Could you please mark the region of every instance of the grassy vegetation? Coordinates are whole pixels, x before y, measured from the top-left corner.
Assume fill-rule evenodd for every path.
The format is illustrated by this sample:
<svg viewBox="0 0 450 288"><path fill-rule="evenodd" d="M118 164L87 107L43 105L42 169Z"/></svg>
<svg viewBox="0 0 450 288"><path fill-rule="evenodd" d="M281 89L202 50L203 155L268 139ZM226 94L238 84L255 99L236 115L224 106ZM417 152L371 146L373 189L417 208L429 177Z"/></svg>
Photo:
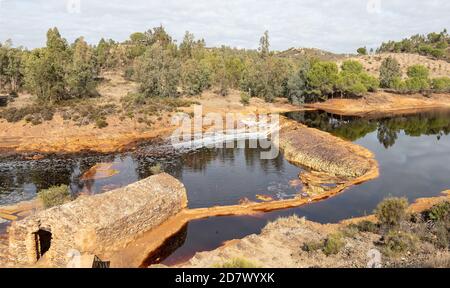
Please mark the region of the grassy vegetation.
<svg viewBox="0 0 450 288"><path fill-rule="evenodd" d="M241 98L240 102L245 106L249 105L250 101L250 97L251 98L248 94L249 93L241 92L240 96Z"/></svg>
<svg viewBox="0 0 450 288"><path fill-rule="evenodd" d="M337 233L330 234L325 241L324 246L322 250L325 255L329 256L330 255L338 254L345 245L345 241L343 236L341 233L337 232Z"/></svg>
<svg viewBox="0 0 450 288"><path fill-rule="evenodd" d="M415 53L423 55L432 57L437 59L441 59L450 60L450 54L448 49L450 42L450 38L448 34L446 28L442 32L438 33L433 32L426 35L421 35L417 34L409 38L406 38L400 41L390 41L382 44L376 52L384 52L407 53Z"/></svg>
<svg viewBox="0 0 450 288"><path fill-rule="evenodd" d="M329 234L325 240L323 241L317 241L305 242L302 247L302 250L306 252L322 251L324 254L328 256L336 254L340 252L341 250L345 245L345 237L341 232L337 232L335 233Z"/></svg>
<svg viewBox="0 0 450 288"><path fill-rule="evenodd" d="M53 186L47 189L40 190L38 193L38 197L42 202L43 203L45 208L50 208L52 207L61 205L68 202L72 200L72 197L68 186L66 185L62 185L60 186Z"/></svg>
<svg viewBox="0 0 450 288"><path fill-rule="evenodd" d="M14 107L10 108L6 108L0 111L0 118L5 120L11 123L20 122L18 121L24 120L29 123L33 125L37 125L43 122L52 120L56 109L52 106L46 105L41 105L35 104L26 107L20 108L16 108Z"/></svg>
<svg viewBox="0 0 450 288"><path fill-rule="evenodd" d="M352 239L364 239L368 235L364 236L359 233L370 233L378 235L378 240L374 241L373 245L383 253L383 263L396 263L393 265L410 265L405 263L399 264L398 259L406 259L405 256L409 256L409 263L416 263L416 265L427 267L448 267L448 257L444 259L439 259L431 257L432 253L448 252L450 245L450 201L441 202L420 213L409 214L407 211L407 201L403 198L391 198L384 199L377 207L375 212L378 219L378 223L366 220L343 226L336 232L328 234L324 240L305 242L301 248L304 252L315 253L320 252L327 256L335 255L342 251L346 243ZM423 256L430 256L429 260L422 263L414 261L418 255Z"/></svg>
<svg viewBox="0 0 450 288"><path fill-rule="evenodd" d="M379 203L375 211L376 216L381 223L381 225L389 229L393 227L398 227L403 220L405 220L407 214L406 209L408 206L408 202L406 198L401 198L391 197L393 198L388 198L383 201Z"/></svg>

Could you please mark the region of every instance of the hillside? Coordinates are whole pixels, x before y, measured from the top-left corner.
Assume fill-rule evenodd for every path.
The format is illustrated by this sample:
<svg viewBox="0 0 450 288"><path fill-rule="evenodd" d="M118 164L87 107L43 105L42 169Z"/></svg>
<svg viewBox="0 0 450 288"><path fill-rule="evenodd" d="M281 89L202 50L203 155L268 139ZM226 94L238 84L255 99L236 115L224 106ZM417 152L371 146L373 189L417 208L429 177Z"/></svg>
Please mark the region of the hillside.
<svg viewBox="0 0 450 288"><path fill-rule="evenodd" d="M379 53L381 54L368 55L356 56L346 59L355 60L359 61L364 67L367 72L375 76L379 76L379 71L381 64L383 60L389 57L393 57L399 62L402 71L405 76L408 67L419 64L423 65L429 69L430 74L431 78L449 76L450 74L450 63L444 60L437 60L430 57L420 55L416 54L406 53ZM337 61L339 65L342 64L343 60Z"/></svg>
<svg viewBox="0 0 450 288"><path fill-rule="evenodd" d="M291 48L281 52L276 53L277 56L282 58L299 59L306 57L318 59L322 61L335 61L347 58L350 55L346 54L338 54L323 50L315 48Z"/></svg>

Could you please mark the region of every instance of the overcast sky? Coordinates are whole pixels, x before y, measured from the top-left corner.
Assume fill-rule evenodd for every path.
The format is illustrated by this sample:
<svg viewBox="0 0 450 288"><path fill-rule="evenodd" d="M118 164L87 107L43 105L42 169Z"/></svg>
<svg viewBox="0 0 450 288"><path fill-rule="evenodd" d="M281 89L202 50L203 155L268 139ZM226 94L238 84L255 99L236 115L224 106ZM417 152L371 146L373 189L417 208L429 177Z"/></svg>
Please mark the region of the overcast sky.
<svg viewBox="0 0 450 288"><path fill-rule="evenodd" d="M45 34L49 27L57 26L64 37L71 41L80 36L84 36L88 42L96 43L102 37L123 41L133 32L140 31L162 24L174 38L180 40L187 29L199 38L204 38L208 46L227 45L244 48L256 48L260 37L265 30L269 30L273 49L281 50L291 47L314 47L337 52L354 52L359 46L377 47L383 40L398 39L418 33L437 32L450 27L450 1L445 0L264 0L109 0L0 0L0 42L11 38L15 45L22 45L31 48L42 46L45 42Z"/></svg>

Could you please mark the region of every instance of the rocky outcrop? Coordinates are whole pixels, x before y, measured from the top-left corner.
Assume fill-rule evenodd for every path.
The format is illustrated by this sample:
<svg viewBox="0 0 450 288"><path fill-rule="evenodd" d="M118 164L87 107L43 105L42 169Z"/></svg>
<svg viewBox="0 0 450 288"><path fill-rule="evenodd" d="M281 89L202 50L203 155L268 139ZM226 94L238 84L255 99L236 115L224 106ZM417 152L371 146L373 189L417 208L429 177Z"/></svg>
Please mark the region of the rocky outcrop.
<svg viewBox="0 0 450 288"><path fill-rule="evenodd" d="M295 121L285 119L283 122L280 133L279 145L286 159L295 164L320 172L324 172L331 176L336 176L346 178L352 178L359 177L367 173L371 169L377 165L373 158L373 153L362 147L329 134L316 129L310 128Z"/></svg>
<svg viewBox="0 0 450 288"><path fill-rule="evenodd" d="M98 195L92 196L83 196L72 202L40 212L21 221L14 222L9 230L9 249L10 255L14 255L16 262L20 264L33 264L42 257L45 262L58 267L65 266L74 250L83 254L101 255L106 252L115 250L128 244L141 234L158 226L187 206L187 198L185 189L183 184L168 174L159 174L132 184L128 186Z"/></svg>

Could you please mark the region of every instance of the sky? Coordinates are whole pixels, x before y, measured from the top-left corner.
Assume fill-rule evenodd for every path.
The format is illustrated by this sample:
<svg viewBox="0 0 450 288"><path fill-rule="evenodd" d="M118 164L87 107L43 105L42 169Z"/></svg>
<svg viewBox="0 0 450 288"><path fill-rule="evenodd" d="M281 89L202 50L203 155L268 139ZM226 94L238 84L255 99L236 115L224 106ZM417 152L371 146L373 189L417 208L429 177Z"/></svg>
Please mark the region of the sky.
<svg viewBox="0 0 450 288"><path fill-rule="evenodd" d="M58 27L62 35L70 41L82 35L89 43L97 43L102 37L122 41L128 38L131 33L148 29L162 24L171 35L180 42L186 30L194 33L197 38L204 38L208 46L226 45L241 48L256 49L263 31L268 30L270 35L271 49L284 50L293 47L313 47L341 53L352 53L359 47L364 46L376 48L384 41L401 39L418 33L439 32L446 28L450 28L450 1L444 0L268 0L107 0L0 0L0 42L11 38L14 44L32 48L44 46L46 30L51 27Z"/></svg>

